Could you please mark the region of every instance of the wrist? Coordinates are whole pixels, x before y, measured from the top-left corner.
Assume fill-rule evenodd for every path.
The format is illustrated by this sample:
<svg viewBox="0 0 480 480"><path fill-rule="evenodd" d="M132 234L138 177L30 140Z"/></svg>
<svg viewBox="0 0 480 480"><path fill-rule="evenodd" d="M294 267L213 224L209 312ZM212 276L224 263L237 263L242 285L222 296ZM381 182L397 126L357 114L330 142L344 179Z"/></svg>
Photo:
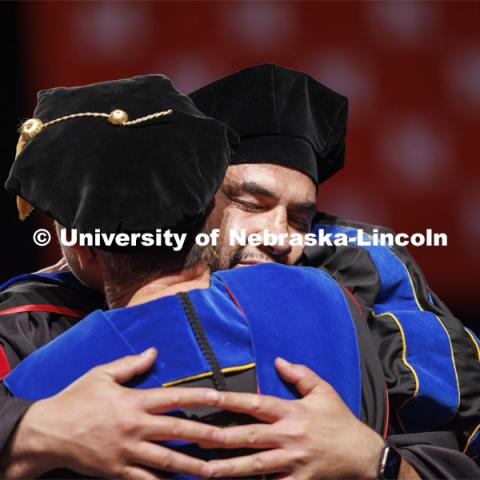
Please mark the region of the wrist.
<svg viewBox="0 0 480 480"><path fill-rule="evenodd" d="M377 480L379 463L385 447L385 442L383 438L371 429L372 434L370 438L364 436L364 444L366 448L365 453L361 459L361 464L358 471L360 475L357 477L367 480Z"/></svg>
<svg viewBox="0 0 480 480"><path fill-rule="evenodd" d="M48 400L43 400L34 403L26 412L13 433L2 457L2 473L5 478L23 478L27 477L31 478L39 476L60 466L58 459L59 448L53 445L54 438L48 433L48 426L56 424L50 417L50 412L55 410L47 407Z"/></svg>

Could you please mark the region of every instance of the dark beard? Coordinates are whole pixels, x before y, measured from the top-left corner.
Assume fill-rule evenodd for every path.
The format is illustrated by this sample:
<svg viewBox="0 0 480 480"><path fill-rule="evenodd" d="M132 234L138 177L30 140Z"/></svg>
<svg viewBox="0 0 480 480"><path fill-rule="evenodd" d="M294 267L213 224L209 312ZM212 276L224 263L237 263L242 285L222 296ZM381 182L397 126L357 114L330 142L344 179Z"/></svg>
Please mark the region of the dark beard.
<svg viewBox="0 0 480 480"><path fill-rule="evenodd" d="M211 271L226 270L234 268L241 262L245 260L253 260L257 259L262 261L266 261L276 263L287 264L287 257L274 257L263 254L253 254L245 251L245 247L243 247L238 250L229 258L226 257L221 248L215 250L212 261L210 264Z"/></svg>

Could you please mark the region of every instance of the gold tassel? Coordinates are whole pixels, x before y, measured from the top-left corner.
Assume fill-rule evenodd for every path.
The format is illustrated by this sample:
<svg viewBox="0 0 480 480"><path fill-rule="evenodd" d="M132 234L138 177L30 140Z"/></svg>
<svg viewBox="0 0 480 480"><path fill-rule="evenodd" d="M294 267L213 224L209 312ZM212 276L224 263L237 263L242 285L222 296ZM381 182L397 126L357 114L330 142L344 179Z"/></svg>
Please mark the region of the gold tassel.
<svg viewBox="0 0 480 480"><path fill-rule="evenodd" d="M30 215L34 208L34 207L27 202L22 198L18 195L16 198L17 209L19 213L19 218L22 222L23 221Z"/></svg>
<svg viewBox="0 0 480 480"><path fill-rule="evenodd" d="M34 207L27 202L19 196L16 196L16 202L17 208L19 215L19 220L23 221L30 215L34 208ZM17 143L16 150L16 154L15 158L22 152L28 142L21 134Z"/></svg>
<svg viewBox="0 0 480 480"><path fill-rule="evenodd" d="M18 156L23 150L28 142L23 136L24 135L20 135L16 147L16 151L15 160Z"/></svg>

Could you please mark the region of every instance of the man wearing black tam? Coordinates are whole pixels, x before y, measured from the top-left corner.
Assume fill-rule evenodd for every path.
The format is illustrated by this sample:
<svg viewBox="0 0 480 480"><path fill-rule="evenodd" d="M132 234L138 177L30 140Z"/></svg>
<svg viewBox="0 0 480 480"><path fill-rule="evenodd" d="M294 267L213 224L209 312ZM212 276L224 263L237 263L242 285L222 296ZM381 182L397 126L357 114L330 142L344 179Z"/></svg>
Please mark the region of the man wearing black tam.
<svg viewBox="0 0 480 480"><path fill-rule="evenodd" d="M401 471L402 478L419 478L394 449L385 446L380 433L386 420L384 381L378 359L360 357L359 347L374 349L360 310L352 299L325 271L272 264L208 274L208 249L201 249L191 238L200 230L227 165L230 133L224 124L203 115L162 76L148 76L81 87L54 89L41 94L34 118L24 123L18 155L6 185L18 197L22 216L34 207L56 219L58 231L66 227L70 234L95 235L97 230L105 235L95 248L62 245L69 267L84 283L105 293L110 311L97 310L27 358L4 378L4 387L21 399L37 400L24 415L4 457L6 478L34 476L63 466L85 474L131 478L153 478L147 467L200 476L231 476L220 471L221 463L207 464L204 460L230 454L231 443L224 444L224 434L254 432L255 438L265 428L277 428L277 439L301 445L304 436L283 428L277 422L286 412L316 411L332 437L312 431L324 442L324 455L313 454L308 466L313 477L371 477ZM255 453L256 465L254 475L273 472L298 473L304 462L289 451L278 466L279 449L267 443L265 452ZM185 252L171 252L160 246L146 252L142 242L158 227L187 235ZM28 350L26 340L43 342L24 330L22 342L3 344L6 359L18 360L18 348ZM215 424L255 423L231 431L190 420L196 417ZM47 325L38 326L44 343L60 332ZM264 404L250 412L261 422L240 415L252 409L258 398ZM226 453L196 447L196 443L227 448ZM313 370L279 360L279 355L310 366ZM4 316L13 329L23 320ZM115 436L119 429L111 419L117 419L126 442ZM156 359L153 351L137 355L153 344L159 353ZM122 419L136 413L134 425ZM237 448L258 447L250 440ZM124 389L115 384L128 382L133 389ZM250 457L239 457L236 462L251 462ZM384 457L395 465L388 471ZM293 382L304 399L289 386ZM368 405L365 394L376 400ZM129 354L136 357L114 361ZM285 284L292 298L284 294ZM216 389L187 388L209 386Z"/></svg>
<svg viewBox="0 0 480 480"><path fill-rule="evenodd" d="M389 440L402 448L402 452L424 478L476 478L479 473L462 451L475 459L479 447L480 381L477 356L478 341L429 289L420 270L405 248L398 247L332 246L306 247L300 257L298 248L260 247L232 248L224 241L220 246L220 263L223 268L268 261L323 267L348 288L368 315L368 324L377 347L374 351L362 349L362 356L379 356L383 366L391 413L388 424ZM340 233L351 238L358 237L360 229L368 235L376 228L382 232L389 232L381 227L356 223L318 212L313 220L293 207L299 198L295 191L310 192L309 201L316 199L312 182L317 186L339 170L344 164L347 99L324 86L306 74L276 65L267 64L244 69L193 92L190 96L203 112L232 126L242 139L216 199L217 207L211 216L212 227L220 225L225 233L230 228L246 228L249 233L260 232L265 228L281 233L300 230L316 232L319 236Z"/></svg>
<svg viewBox="0 0 480 480"><path fill-rule="evenodd" d="M58 230L66 228L71 235L90 235L100 232L123 241L130 239L129 245L105 239L94 248L62 245L69 267L82 282L106 295L110 308L140 303L160 289L167 295L177 288L185 291L197 287L208 287L207 249L199 247L193 240L202 227L213 197L224 175L236 136L225 125L200 113L189 98L177 91L165 76L154 75L78 87L51 89L40 93L34 117L23 124L16 159L5 187L16 195L22 219L35 208L55 219ZM150 349L142 355L109 364L95 374L87 375L72 392L33 405L29 396L20 391L16 399L2 401L4 409L14 411L14 423L26 412L8 450L2 455L5 478L35 476L58 467L72 468L83 473L140 477L143 471L133 463L154 467L162 466L162 451L147 441L162 436L154 414L172 405L167 390L155 401L156 390L143 391L135 405L126 393L115 397L112 385L124 382L150 369L156 353ZM11 367L37 347L62 333L78 320L72 309L54 309L49 312L59 314L46 323L11 310L4 311L2 319L2 364ZM89 438L73 428L75 417L85 429L99 421L116 438L107 438L112 447L93 442L98 451L97 470L90 471L85 456L93 453ZM162 246L148 249L139 242L165 227L185 237L184 248L176 252ZM94 325L95 340L89 341L83 355L101 359L101 349L107 347L115 359L123 356L102 330L100 321ZM46 380L51 389L54 375L79 371L80 362L67 360L73 349L67 349L56 361L47 363L54 371ZM169 455L172 468L198 475L204 462L171 451ZM177 440L189 440L212 431L208 426L188 421ZM125 426L130 414L138 419L140 413L150 426L137 424L135 438L114 426L125 416ZM127 446L130 450L130 462L122 472L109 470ZM71 274L46 277L47 286L55 286L55 282L72 282ZM201 390L192 389L189 399L192 407ZM16 426L10 419L2 428L2 435ZM25 387L37 376L33 373L26 381ZM137 348L127 353L135 354L143 349ZM92 401L94 408L83 409ZM54 443L45 444L47 437ZM181 429L184 420L178 420Z"/></svg>

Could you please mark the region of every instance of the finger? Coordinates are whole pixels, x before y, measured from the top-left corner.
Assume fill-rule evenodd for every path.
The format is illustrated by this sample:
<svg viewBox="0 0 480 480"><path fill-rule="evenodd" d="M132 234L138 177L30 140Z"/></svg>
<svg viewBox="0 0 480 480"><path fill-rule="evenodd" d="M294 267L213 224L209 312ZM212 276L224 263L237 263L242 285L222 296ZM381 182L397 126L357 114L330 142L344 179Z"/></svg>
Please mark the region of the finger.
<svg viewBox="0 0 480 480"><path fill-rule="evenodd" d="M202 460L192 457L160 445L148 442L141 442L134 453L134 462L146 467L173 472L193 475L198 476L202 476L202 468L206 466L206 462Z"/></svg>
<svg viewBox="0 0 480 480"><path fill-rule="evenodd" d="M110 376L118 383L124 383L136 376L144 373L150 369L153 366L157 353L154 348L150 348L139 354L126 356L112 362L97 367L97 371L100 371Z"/></svg>
<svg viewBox="0 0 480 480"><path fill-rule="evenodd" d="M71 270L70 269L65 257L62 257L59 261L55 266L56 270L55 271L63 272L67 272Z"/></svg>
<svg viewBox="0 0 480 480"><path fill-rule="evenodd" d="M203 449L217 449L218 447L218 445L214 443L208 442L202 442L197 444L199 445L198 446Z"/></svg>
<svg viewBox="0 0 480 480"><path fill-rule="evenodd" d="M211 406L216 405L220 397L219 393L215 389L203 388L161 387L142 390L134 390L133 395L137 397L139 402L144 409L150 413L155 414L178 408L183 408L203 406Z"/></svg>
<svg viewBox="0 0 480 480"><path fill-rule="evenodd" d="M202 471L204 476L217 477L238 477L247 476L249 477L261 474L287 472L289 455L283 450L278 449L276 450L271 450L240 457L236 457L224 460L217 460L209 461Z"/></svg>
<svg viewBox="0 0 480 480"><path fill-rule="evenodd" d="M146 415L143 423L142 432L144 439L153 441L174 440L186 441L195 443L206 442L210 442L216 432L220 431L221 428L199 422L165 415Z"/></svg>
<svg viewBox="0 0 480 480"><path fill-rule="evenodd" d="M315 389L322 387L329 388L329 384L309 368L303 365L291 363L282 358L278 357L275 361L275 365L282 378L288 382L294 384L297 389L302 396L305 396L309 394Z"/></svg>
<svg viewBox="0 0 480 480"><path fill-rule="evenodd" d="M234 412L250 415L262 421L271 423L276 421L288 413L290 400L286 400L267 395L261 395L248 393L228 392L219 392L219 399L215 404L217 407Z"/></svg>
<svg viewBox="0 0 480 480"><path fill-rule="evenodd" d="M37 274L45 273L58 272L68 271L69 269L68 265L65 258L63 256L56 264L48 266L35 272Z"/></svg>
<svg viewBox="0 0 480 480"><path fill-rule="evenodd" d="M278 448L283 437L273 425L269 424L252 424L248 425L234 426L216 430L212 435L211 440L208 444L210 448L222 448L226 449L247 448L259 449Z"/></svg>
<svg viewBox="0 0 480 480"><path fill-rule="evenodd" d="M166 480L165 477L162 477L150 471L139 466L129 466L124 468L121 478L125 480Z"/></svg>

